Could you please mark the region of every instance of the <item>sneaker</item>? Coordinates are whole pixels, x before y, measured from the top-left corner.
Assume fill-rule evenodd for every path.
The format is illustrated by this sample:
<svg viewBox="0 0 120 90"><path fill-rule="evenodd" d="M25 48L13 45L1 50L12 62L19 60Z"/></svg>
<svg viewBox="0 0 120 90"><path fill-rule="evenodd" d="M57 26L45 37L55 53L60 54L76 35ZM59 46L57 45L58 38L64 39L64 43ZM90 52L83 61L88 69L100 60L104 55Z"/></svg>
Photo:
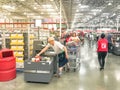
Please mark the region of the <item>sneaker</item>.
<svg viewBox="0 0 120 90"><path fill-rule="evenodd" d="M68 67L66 72L69 72L70 71L70 67L69 69Z"/></svg>
<svg viewBox="0 0 120 90"><path fill-rule="evenodd" d="M60 78L62 76L59 74L54 74L54 77Z"/></svg>
<svg viewBox="0 0 120 90"><path fill-rule="evenodd" d="M100 68L100 72L102 69L103 68Z"/></svg>
<svg viewBox="0 0 120 90"><path fill-rule="evenodd" d="M62 74L62 73L61 71L58 75L58 78L60 78Z"/></svg>
<svg viewBox="0 0 120 90"><path fill-rule="evenodd" d="M100 68L100 72L102 70L104 70L104 68Z"/></svg>

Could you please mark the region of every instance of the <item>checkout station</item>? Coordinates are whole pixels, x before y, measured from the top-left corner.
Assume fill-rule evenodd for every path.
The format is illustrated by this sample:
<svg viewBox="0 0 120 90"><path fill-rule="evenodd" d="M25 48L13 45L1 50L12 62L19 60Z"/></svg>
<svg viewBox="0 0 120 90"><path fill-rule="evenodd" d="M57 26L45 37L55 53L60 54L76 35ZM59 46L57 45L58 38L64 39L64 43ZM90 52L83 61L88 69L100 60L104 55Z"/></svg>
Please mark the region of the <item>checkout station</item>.
<svg viewBox="0 0 120 90"><path fill-rule="evenodd" d="M24 80L28 82L39 82L48 83L50 82L52 78L54 73L57 73L57 63L58 59L57 61L57 56L51 47L50 49L45 52L45 53L41 55L40 61L34 61L34 58L31 58L31 60L25 60L24 65ZM31 57L35 57L36 54L46 46L42 41L36 41L38 40L34 41L33 52L33 56Z"/></svg>

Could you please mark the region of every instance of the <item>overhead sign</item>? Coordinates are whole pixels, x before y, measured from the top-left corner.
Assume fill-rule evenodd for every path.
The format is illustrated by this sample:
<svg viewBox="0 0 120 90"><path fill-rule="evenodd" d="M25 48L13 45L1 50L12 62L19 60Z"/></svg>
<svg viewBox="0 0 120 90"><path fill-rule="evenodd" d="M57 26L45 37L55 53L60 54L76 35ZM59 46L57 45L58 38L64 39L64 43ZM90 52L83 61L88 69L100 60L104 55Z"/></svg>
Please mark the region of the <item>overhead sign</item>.
<svg viewBox="0 0 120 90"><path fill-rule="evenodd" d="M41 27L42 21L43 20L35 20L35 26L37 27Z"/></svg>

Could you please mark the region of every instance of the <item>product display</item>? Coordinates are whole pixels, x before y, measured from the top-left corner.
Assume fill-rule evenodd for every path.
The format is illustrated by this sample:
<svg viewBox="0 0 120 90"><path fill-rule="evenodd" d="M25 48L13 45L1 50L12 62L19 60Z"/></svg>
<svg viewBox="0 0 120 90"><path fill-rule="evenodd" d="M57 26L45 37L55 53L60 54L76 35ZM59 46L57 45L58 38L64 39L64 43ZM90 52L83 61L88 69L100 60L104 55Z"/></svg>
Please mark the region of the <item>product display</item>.
<svg viewBox="0 0 120 90"><path fill-rule="evenodd" d="M27 60L29 55L29 58L32 58L33 52L33 44L34 40L35 36L34 38L34 33L30 33L28 36L28 33L23 33L24 41L24 53L23 51L24 55L24 60Z"/></svg>
<svg viewBox="0 0 120 90"><path fill-rule="evenodd" d="M10 49L14 50L14 54L16 57L16 67L19 68L24 68L23 61L24 63L24 54L23 56L24 48L24 39L23 34L19 33L11 33L10 36L10 46L11 48Z"/></svg>
<svg viewBox="0 0 120 90"><path fill-rule="evenodd" d="M2 39L2 35L0 33L0 51L2 48L3 40Z"/></svg>

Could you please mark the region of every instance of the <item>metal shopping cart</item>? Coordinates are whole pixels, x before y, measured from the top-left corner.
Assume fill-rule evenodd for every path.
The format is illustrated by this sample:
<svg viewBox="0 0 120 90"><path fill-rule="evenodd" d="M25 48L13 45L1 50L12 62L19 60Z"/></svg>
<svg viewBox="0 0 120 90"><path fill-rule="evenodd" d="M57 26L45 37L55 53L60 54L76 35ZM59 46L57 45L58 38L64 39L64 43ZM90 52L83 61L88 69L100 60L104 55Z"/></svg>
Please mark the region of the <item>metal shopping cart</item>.
<svg viewBox="0 0 120 90"><path fill-rule="evenodd" d="M70 69L74 70L75 71L80 69L80 44L72 44L74 43L71 44L66 46L68 51L69 59Z"/></svg>

